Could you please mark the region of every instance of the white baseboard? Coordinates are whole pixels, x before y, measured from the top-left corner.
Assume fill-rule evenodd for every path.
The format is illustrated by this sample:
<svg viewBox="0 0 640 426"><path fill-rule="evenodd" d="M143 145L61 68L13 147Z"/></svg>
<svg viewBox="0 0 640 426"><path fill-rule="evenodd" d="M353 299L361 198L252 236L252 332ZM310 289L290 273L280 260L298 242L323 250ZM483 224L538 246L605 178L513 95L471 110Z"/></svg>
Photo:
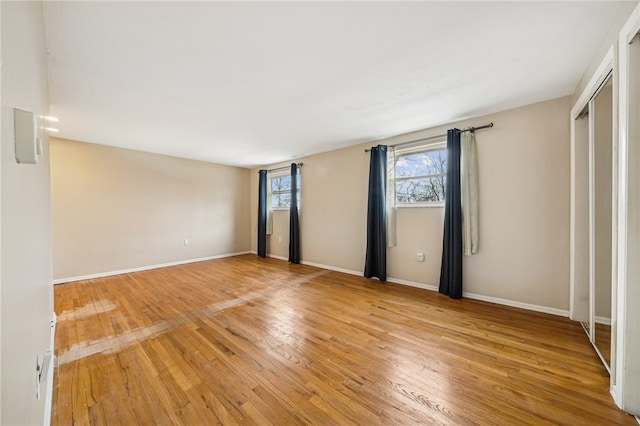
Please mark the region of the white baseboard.
<svg viewBox="0 0 640 426"><path fill-rule="evenodd" d="M348 274L350 275L363 276L363 275L362 271L357 271L343 268L315 263L313 262L301 261L301 263L305 265L312 266L320 268Z"/></svg>
<svg viewBox="0 0 640 426"><path fill-rule="evenodd" d="M58 284L104 277L123 274L148 270L191 263L217 259L247 254L252 253L249 251L244 251L242 252L232 253L185 260L178 261L146 266L114 271L86 275L66 278L62 278L53 280L53 285Z"/></svg>
<svg viewBox="0 0 640 426"><path fill-rule="evenodd" d="M505 299L466 292L463 292L463 297L513 307L565 317L569 316L568 310L564 310L538 305L531 304ZM438 286L430 284L420 283L387 276L387 281L393 283L419 288L432 291L438 291ZM363 275L363 271L356 271L312 262L302 261L302 264L313 266L359 276Z"/></svg>
<svg viewBox="0 0 640 426"><path fill-rule="evenodd" d="M316 267L333 271L340 272L352 275L361 276L363 275L362 271L358 271L337 267L329 265L321 264L313 262L310 262L302 260L300 264ZM281 256L271 254L267 253L267 257L273 258L285 261L288 261L288 258ZM253 255L258 253L252 251Z"/></svg>
<svg viewBox="0 0 640 426"><path fill-rule="evenodd" d="M532 311L550 314L565 317L569 317L569 311L545 306L532 304L505 299L466 292L463 292L463 297L494 303L506 306L514 307ZM415 282L392 277L387 277L388 282L414 287L432 291L438 291L438 286L429 284ZM302 264L358 276L363 276L363 272L313 262L301 261ZM267 256L287 261L288 259L283 257L267 254ZM253 250L251 253L256 254Z"/></svg>
<svg viewBox="0 0 640 426"><path fill-rule="evenodd" d="M611 318L610 318L598 316L594 317L595 323L607 325L611 325Z"/></svg>
<svg viewBox="0 0 640 426"><path fill-rule="evenodd" d="M472 299L513 307L544 313L565 317L569 318L569 311L540 305L530 304L522 302L514 301L507 299L481 295L472 293L463 292L463 296Z"/></svg>
<svg viewBox="0 0 640 426"><path fill-rule="evenodd" d="M274 258L280 260L287 261L288 263L288 258L281 256L271 254L267 254L267 257Z"/></svg>
<svg viewBox="0 0 640 426"><path fill-rule="evenodd" d="M419 288L431 291L438 291L438 286L427 284L410 281L391 277L388 277L386 281L390 282L403 285Z"/></svg>
<svg viewBox="0 0 640 426"><path fill-rule="evenodd" d="M506 299L488 296L467 292L463 292L463 297L471 299L484 301L517 308L551 314L559 316L568 317L569 313L567 310L562 310L539 305L530 304ZM388 277L387 281L404 285L415 287L432 291L438 291L438 286L435 285L419 283L390 277Z"/></svg>

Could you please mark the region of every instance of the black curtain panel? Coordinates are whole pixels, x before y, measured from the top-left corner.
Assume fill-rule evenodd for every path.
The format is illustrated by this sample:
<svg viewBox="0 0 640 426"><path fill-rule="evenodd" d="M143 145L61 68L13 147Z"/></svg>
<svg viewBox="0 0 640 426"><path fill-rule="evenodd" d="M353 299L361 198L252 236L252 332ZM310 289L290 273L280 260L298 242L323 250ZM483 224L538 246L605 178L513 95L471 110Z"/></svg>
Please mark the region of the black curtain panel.
<svg viewBox="0 0 640 426"><path fill-rule="evenodd" d="M461 153L460 136L460 129L450 129L447 133L447 168L445 192L445 213L443 247L439 292L455 299L462 298L462 258L463 254L462 243L462 218L460 172L460 157Z"/></svg>
<svg viewBox="0 0 640 426"><path fill-rule="evenodd" d="M299 223L297 200L297 163L291 163L291 191L290 214L289 241L289 256L288 261L291 263L300 264L300 246Z"/></svg>
<svg viewBox="0 0 640 426"><path fill-rule="evenodd" d="M258 238L257 250L258 256L266 257L267 216L267 170L259 170L259 183L258 206L258 231L257 240Z"/></svg>
<svg viewBox="0 0 640 426"><path fill-rule="evenodd" d="M367 243L364 276L368 278L377 277L382 281L386 281L386 252L387 248L386 225L386 185L387 163L387 145L379 145L371 149L369 182L368 199L367 224Z"/></svg>

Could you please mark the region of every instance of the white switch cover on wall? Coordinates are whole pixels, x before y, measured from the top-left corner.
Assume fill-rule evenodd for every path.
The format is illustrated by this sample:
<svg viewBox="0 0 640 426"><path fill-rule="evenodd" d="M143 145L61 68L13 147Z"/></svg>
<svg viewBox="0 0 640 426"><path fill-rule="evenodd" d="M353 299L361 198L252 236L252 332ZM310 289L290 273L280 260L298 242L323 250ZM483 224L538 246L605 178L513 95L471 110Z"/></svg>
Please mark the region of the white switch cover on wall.
<svg viewBox="0 0 640 426"><path fill-rule="evenodd" d="M36 117L34 113L18 109L14 109L15 152L15 157L17 162L23 164L37 164L38 158L38 154L41 149L39 145Z"/></svg>
<svg viewBox="0 0 640 426"><path fill-rule="evenodd" d="M187 246L190 244L190 240L187 238L185 238L184 241L184 245Z"/></svg>

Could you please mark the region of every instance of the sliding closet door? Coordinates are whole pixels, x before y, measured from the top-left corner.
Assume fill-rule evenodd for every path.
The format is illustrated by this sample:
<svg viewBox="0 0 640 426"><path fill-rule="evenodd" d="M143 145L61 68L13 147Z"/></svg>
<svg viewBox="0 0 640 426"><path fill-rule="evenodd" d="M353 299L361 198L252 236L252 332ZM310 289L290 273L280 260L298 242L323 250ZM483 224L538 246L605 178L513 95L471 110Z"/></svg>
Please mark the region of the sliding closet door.
<svg viewBox="0 0 640 426"><path fill-rule="evenodd" d="M589 201L589 124L588 105L574 119L573 191L572 250L572 291L570 315L573 320L581 322L589 333L590 323L590 278Z"/></svg>
<svg viewBox="0 0 640 426"><path fill-rule="evenodd" d="M593 325L592 336L594 345L606 366L610 367L611 335L612 277L612 230L613 222L612 218L613 204L612 192L613 182L613 89L612 78L610 77L590 103L593 138L592 158L592 231L592 241L593 247L592 256L592 313Z"/></svg>
<svg viewBox="0 0 640 426"><path fill-rule="evenodd" d="M613 156L615 140L613 122L614 114L613 93L613 52L610 51L585 91L572 110L572 168L571 277L570 318L582 323L590 340L606 367L610 370L612 293L613 261L614 199L613 195L615 170Z"/></svg>

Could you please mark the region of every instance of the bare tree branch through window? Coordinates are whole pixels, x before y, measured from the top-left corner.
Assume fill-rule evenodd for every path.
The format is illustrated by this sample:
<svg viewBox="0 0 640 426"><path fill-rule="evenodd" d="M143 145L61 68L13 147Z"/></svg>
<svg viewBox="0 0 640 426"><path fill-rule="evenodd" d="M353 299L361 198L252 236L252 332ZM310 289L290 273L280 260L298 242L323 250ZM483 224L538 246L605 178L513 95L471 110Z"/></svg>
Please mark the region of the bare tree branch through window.
<svg viewBox="0 0 640 426"><path fill-rule="evenodd" d="M445 198L446 166L447 154L446 149L440 149L423 152L413 153L396 157L395 164L395 178L396 202L405 204L420 203L443 202Z"/></svg>
<svg viewBox="0 0 640 426"><path fill-rule="evenodd" d="M275 176L271 178L271 204L272 208L289 208L291 204L291 175L285 175L283 176ZM300 174L297 177L297 198L298 206L300 206Z"/></svg>

